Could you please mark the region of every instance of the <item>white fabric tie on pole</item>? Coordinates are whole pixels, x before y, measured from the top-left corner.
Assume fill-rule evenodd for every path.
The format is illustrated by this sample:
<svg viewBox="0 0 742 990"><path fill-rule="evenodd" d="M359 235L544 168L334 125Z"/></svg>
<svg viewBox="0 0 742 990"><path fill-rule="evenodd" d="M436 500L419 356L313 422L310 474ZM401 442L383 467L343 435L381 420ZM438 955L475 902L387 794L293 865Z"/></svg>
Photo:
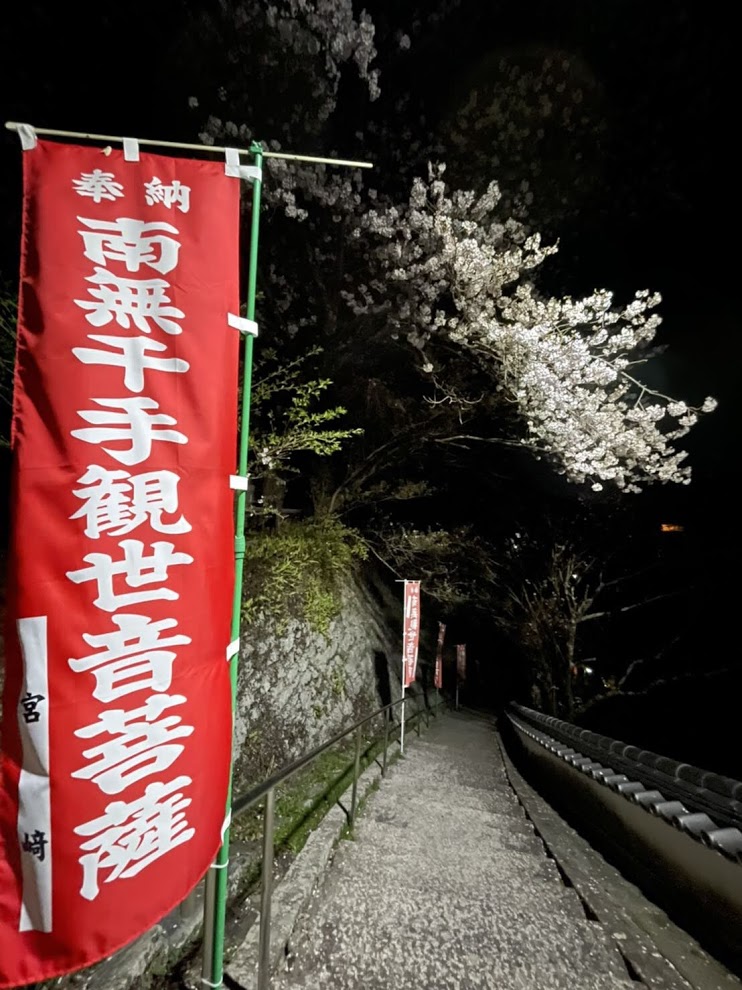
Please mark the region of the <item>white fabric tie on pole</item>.
<svg viewBox="0 0 742 990"><path fill-rule="evenodd" d="M257 337L258 335L258 325L256 321L250 320L228 312L227 317L228 325L233 328L244 334L248 334Z"/></svg>
<svg viewBox="0 0 742 990"><path fill-rule="evenodd" d="M240 646L240 639L238 638L231 642L228 646L226 650L226 658L228 662L238 653Z"/></svg>
<svg viewBox="0 0 742 990"><path fill-rule="evenodd" d="M229 484L231 489L244 491L248 491L249 481L249 476L245 475L230 475L230 479Z"/></svg>
<svg viewBox="0 0 742 990"><path fill-rule="evenodd" d="M140 159L139 144L136 138L123 138L123 146L124 160L128 162L138 162Z"/></svg>
<svg viewBox="0 0 742 990"><path fill-rule="evenodd" d="M241 178L250 181L262 181L262 169L256 166L244 165L240 165L239 151L238 149L226 147L225 150L225 175L232 177Z"/></svg>
<svg viewBox="0 0 742 990"><path fill-rule="evenodd" d="M30 125L21 123L17 125L17 130L21 143L22 150L26 151L34 149L37 145L38 141L35 129Z"/></svg>

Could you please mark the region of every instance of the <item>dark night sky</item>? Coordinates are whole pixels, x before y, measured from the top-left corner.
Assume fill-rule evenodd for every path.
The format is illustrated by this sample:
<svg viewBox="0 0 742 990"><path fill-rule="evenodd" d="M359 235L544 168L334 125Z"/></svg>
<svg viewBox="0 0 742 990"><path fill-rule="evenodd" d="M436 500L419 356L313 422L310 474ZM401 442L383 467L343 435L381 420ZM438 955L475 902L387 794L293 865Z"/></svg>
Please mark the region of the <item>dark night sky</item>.
<svg viewBox="0 0 742 990"><path fill-rule="evenodd" d="M735 581L742 544L736 510L739 497L737 445L742 425L737 383L742 356L737 284L739 205L735 143L738 124L738 43L724 7L718 2L647 3L643 0L546 2L485 4L469 0L452 17L450 28L429 40L419 56L428 68L418 82L441 115L457 88L476 78L496 52L549 47L579 57L600 85L611 151L596 184L601 207L561 234L561 260L572 276L574 292L605 286L628 292L645 286L662 292L664 324L659 336L669 349L655 366L656 385L697 403L710 393L720 400L719 411L705 419L688 440L695 480L690 489L657 489L647 500L656 514L687 523L698 560L715 571L706 577L725 599L724 635L732 635L736 590L719 576L725 567ZM110 8L86 1L72 6L29 0L4 14L6 43L0 68L4 117L44 126L193 141L200 122L186 106L193 89L193 66L178 58L176 28L183 6L180 0L133 1ZM16 277L20 195L20 149L15 134L0 139L0 274L11 281ZM388 0L368 5L374 17L388 16ZM395 19L403 22L407 4L394 5ZM720 649L718 630L709 639L712 649ZM393 69L380 83L394 86Z"/></svg>

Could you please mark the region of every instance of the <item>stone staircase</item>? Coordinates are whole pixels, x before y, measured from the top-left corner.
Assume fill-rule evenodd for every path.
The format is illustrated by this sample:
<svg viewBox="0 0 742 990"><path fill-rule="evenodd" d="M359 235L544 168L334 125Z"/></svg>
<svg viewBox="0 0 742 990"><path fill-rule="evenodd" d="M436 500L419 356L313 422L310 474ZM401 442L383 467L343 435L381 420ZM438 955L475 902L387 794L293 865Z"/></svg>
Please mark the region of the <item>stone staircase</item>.
<svg viewBox="0 0 742 990"><path fill-rule="evenodd" d="M632 980L615 941L602 925L588 919L577 895L562 882L559 872L530 824L507 779L492 725L485 720L454 712L438 722L422 740L409 747L407 756L392 768L358 820L354 841L341 842L323 881L294 931L283 972L273 977L273 990L333 988L337 990L577 990L637 990L644 985Z"/></svg>

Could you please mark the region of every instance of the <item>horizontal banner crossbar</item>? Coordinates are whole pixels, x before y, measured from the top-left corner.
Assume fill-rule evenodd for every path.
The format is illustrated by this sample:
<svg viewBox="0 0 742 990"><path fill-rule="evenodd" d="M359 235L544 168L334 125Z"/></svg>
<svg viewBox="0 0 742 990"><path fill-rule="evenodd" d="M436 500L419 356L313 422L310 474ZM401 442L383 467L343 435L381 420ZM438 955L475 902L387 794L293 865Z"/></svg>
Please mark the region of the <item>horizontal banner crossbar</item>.
<svg viewBox="0 0 742 990"><path fill-rule="evenodd" d="M349 167L366 168L373 168L373 164L368 162L273 152L260 149L263 157ZM32 127L33 131L40 135L98 141L114 142L123 144L124 140L122 136L70 131L56 129ZM225 154L228 148L220 146L137 138L139 145L164 147L203 152L217 152ZM17 131L24 127L32 126L13 121L7 121L5 125L6 129ZM250 148L236 149L241 154L253 154Z"/></svg>

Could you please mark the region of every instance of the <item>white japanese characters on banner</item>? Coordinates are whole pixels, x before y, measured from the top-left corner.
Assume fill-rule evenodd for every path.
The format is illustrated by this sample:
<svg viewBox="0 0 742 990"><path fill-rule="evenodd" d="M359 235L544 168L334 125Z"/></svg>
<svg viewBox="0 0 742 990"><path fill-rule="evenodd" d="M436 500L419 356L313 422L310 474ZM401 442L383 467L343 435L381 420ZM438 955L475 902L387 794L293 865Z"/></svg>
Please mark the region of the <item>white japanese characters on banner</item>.
<svg viewBox="0 0 742 990"><path fill-rule="evenodd" d="M439 629L438 633L436 651L434 674L434 687L439 690L443 688L443 650L446 626L444 623L438 622Z"/></svg>
<svg viewBox="0 0 742 990"><path fill-rule="evenodd" d="M195 835L185 812L192 800L184 795L192 781L187 775L164 783L162 773L176 763L194 729L172 710L187 703L185 695L168 695L177 652L161 647L190 644L186 630L160 639L160 631L180 628L174 615L155 622L145 609L154 600L175 601L180 595L168 585L171 567L193 565L193 556L177 550L174 541L119 540L119 556L92 551L83 558L87 566L66 573L74 584L89 583L95 607L112 615L113 632L100 635L82 632L82 640L97 652L68 660L72 671L93 673L93 697L107 706L132 693L151 692L136 708L102 707L94 723L81 726L74 735L91 742L82 754L86 762L71 775L92 782L106 795L119 795L140 780L158 777L129 808L122 824L122 805L74 828L81 838L82 897L92 900L100 894L99 871L109 869L114 876L129 877ZM185 312L171 304L172 283L151 273L176 277L181 247L178 228L167 222L121 217L113 220L77 215L84 257L93 264L86 297L73 300L94 328L114 323L128 335L87 334L87 339L101 347L72 347L74 358L85 364L121 368L123 392L112 398L93 398L98 409L77 410L79 417L92 426L70 431L72 436L101 450L120 463L133 468L150 463L155 443L188 444L189 438L183 431L163 428L177 425L176 419L160 409L153 389L145 389L145 374L186 374L191 366L185 359L152 355L170 352L167 344L151 337L156 328L169 336L181 335ZM91 462L72 493L83 505L69 518L84 521L84 534L91 540L130 533L146 526L158 533L184 534L193 528L179 511L178 488L181 478L175 471L149 471L133 474ZM95 170L72 181L78 195L98 203L107 198L125 198L124 188L111 174ZM132 853L122 858L119 833L124 823ZM144 183L146 204L154 205L150 183ZM175 523L163 523L163 513L179 516Z"/></svg>
<svg viewBox="0 0 742 990"><path fill-rule="evenodd" d="M415 681L418 654L420 623L420 581L404 581L403 657L404 677L404 686L407 687Z"/></svg>
<svg viewBox="0 0 742 990"><path fill-rule="evenodd" d="M457 680L463 683L466 679L466 644L460 644L456 646L456 660Z"/></svg>

